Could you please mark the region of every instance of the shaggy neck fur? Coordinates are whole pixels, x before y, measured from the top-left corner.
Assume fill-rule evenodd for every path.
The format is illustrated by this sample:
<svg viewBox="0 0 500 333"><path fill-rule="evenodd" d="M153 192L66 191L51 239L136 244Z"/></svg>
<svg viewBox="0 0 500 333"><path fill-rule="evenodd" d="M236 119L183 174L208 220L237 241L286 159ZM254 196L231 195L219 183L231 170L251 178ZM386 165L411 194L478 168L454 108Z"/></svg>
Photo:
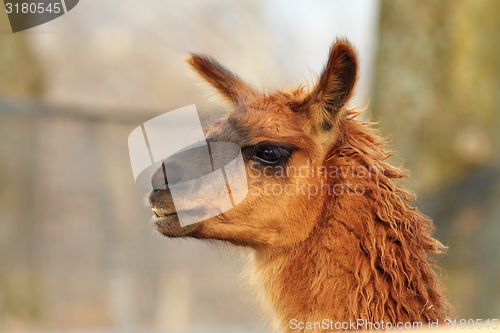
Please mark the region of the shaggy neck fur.
<svg viewBox="0 0 500 333"><path fill-rule="evenodd" d="M430 236L433 229L432 221L408 203L413 200L409 193L394 184L391 180L403 177L404 172L386 163L389 153L381 147L382 141L367 125L352 118L357 114L351 113L340 125L340 140L330 153L324 165L354 172L340 172L337 177L325 177L329 185L344 190L342 195L331 194L325 197L323 213L318 217L316 225L306 240L289 247L256 249L253 265L253 274L261 288L265 300L274 312L277 326L284 331L297 332L301 329L292 329L294 322L320 322L325 319L335 322L363 319L370 322L417 322L442 321L449 316L450 307L443 293L443 289L431 267L435 258L443 252L444 246ZM306 332L322 332L323 328L317 328ZM369 172L362 174L364 168ZM352 195L347 194L349 188Z"/></svg>

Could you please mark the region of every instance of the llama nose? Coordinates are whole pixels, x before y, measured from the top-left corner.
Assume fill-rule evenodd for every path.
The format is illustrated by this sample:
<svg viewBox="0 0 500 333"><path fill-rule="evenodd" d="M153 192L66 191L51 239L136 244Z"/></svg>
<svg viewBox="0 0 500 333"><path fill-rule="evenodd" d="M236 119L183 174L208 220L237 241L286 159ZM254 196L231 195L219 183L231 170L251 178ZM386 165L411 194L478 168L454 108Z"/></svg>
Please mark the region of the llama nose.
<svg viewBox="0 0 500 333"><path fill-rule="evenodd" d="M161 166L152 174L151 181L152 187L154 189L166 189L168 184L164 167L163 162Z"/></svg>
<svg viewBox="0 0 500 333"><path fill-rule="evenodd" d="M164 160L161 167L156 170L152 177L152 184L154 189L165 189L169 186L176 185L182 183L189 182L209 174L214 171L212 165L214 163L220 163L217 159L211 158L207 145L201 146L195 146L193 147L188 147L184 150L175 154ZM191 183L182 188L185 190L194 185Z"/></svg>
<svg viewBox="0 0 500 333"><path fill-rule="evenodd" d="M169 186L175 185L188 180L191 178L190 175L189 168L184 167L174 161L167 160L162 163L161 167L156 170L153 174L151 180L152 185L153 189L165 189Z"/></svg>

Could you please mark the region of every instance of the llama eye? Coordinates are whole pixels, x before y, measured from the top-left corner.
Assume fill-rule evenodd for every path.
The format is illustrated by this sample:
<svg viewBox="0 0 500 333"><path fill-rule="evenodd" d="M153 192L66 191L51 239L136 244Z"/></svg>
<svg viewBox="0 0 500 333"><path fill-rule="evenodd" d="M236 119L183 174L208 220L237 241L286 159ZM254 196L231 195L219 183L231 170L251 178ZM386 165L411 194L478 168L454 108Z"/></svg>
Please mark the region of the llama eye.
<svg viewBox="0 0 500 333"><path fill-rule="evenodd" d="M271 145L261 145L255 147L252 153L252 159L253 159L263 164L268 165L275 165L283 163L287 160L290 155L290 150L280 146L276 145Z"/></svg>

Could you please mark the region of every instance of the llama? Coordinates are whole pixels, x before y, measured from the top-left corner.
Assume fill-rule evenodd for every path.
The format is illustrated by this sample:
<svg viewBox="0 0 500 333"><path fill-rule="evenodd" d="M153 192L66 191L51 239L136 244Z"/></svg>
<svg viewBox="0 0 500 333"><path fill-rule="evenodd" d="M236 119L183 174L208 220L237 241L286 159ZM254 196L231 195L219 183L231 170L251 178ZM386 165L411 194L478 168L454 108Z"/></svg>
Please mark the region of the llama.
<svg viewBox="0 0 500 333"><path fill-rule="evenodd" d="M434 269L435 261L446 248L431 236L434 227L432 221L411 205L414 197L392 181L406 176L406 172L386 162L391 153L384 147L385 143L369 123L355 118L360 112L345 107L353 93L357 78L358 64L356 53L346 40L337 40L331 48L328 61L317 82L310 89L303 86L289 90L260 93L214 60L205 56L194 54L187 62L232 107L229 113L206 130L207 141L225 141L235 143L241 148L249 183L249 192L245 200L232 209L212 218L183 227L179 223L169 189L152 190L148 198L153 214L153 227L167 237L190 237L209 240L218 240L253 249L253 257L249 270L261 293L262 299L272 314L274 325L283 332L321 332L334 330L369 329L401 323L420 322L424 324L445 321L450 315L450 306ZM164 177L161 169L153 175L153 180Z"/></svg>

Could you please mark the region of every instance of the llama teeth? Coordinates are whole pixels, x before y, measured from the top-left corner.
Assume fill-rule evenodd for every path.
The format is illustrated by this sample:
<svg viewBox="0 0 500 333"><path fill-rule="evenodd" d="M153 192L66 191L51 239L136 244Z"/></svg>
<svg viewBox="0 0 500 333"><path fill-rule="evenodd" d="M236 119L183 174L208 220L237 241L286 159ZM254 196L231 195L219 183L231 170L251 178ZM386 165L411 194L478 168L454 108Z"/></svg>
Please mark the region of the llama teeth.
<svg viewBox="0 0 500 333"><path fill-rule="evenodd" d="M160 217L161 216L157 211L157 210L153 208L151 209L153 213L156 217Z"/></svg>
<svg viewBox="0 0 500 333"><path fill-rule="evenodd" d="M176 212L170 213L166 212L156 208L151 208L152 213L153 211L154 216L159 218L164 217L165 217L176 214L174 213Z"/></svg>

